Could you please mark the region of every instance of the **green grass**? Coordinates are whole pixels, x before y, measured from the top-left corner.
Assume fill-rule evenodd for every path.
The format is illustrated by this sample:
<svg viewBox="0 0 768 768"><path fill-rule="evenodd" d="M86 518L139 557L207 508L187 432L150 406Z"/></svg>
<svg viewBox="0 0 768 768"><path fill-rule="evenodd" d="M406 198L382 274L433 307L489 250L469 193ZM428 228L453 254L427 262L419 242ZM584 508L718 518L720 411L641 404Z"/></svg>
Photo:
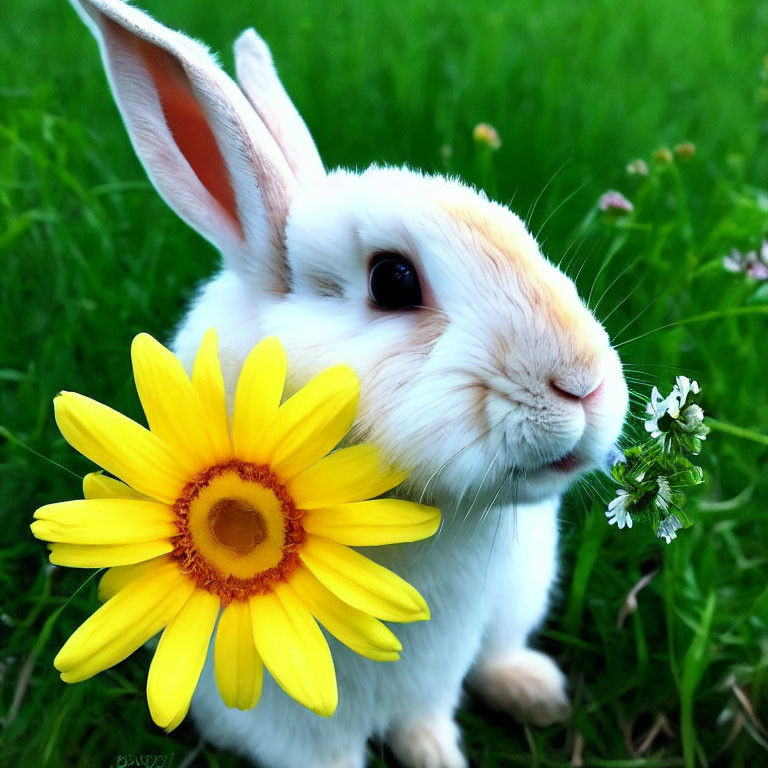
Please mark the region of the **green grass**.
<svg viewBox="0 0 768 768"><path fill-rule="evenodd" d="M470 4L460 0L414 0L406 4L282 2L216 4L176 0L148 0L142 4L168 24L206 40L231 68L231 41L244 26L255 25L270 42L284 81L311 128L328 166L384 161L455 173L487 188L526 217L552 259L563 262L618 344L636 400L627 435L637 431L639 407L654 382L669 390L676 372L699 379L706 411L717 420L700 459L708 478L690 501L698 522L667 547L642 526L620 532L606 525L602 508L611 491L599 477L573 491L563 514L563 584L540 640L569 672L574 715L566 727L526 730L470 702L460 714L470 754L477 766L578 765L612 768L712 765L767 766L768 674L768 479L768 398L764 381L768 290L721 269L721 257L731 246L754 247L768 231L768 112L764 58L768 50L768 7L757 0L558 1ZM95 580L46 565L44 547L29 534L28 524L36 505L77 496L87 463L65 445L53 424L51 398L61 387L86 393L138 417L128 363L129 339L141 329L167 339L198 283L215 269L217 255L161 204L142 174L108 93L95 44L64 1L27 0L6 9L0 54L0 328L0 699L0 764L20 766L117 766L121 754L175 754L175 765L236 766L238 759L199 743L189 723L167 737L148 720L143 690L148 658L144 651L90 682L65 687L51 665L56 649L95 606ZM696 156L654 168L645 180L625 175L626 162L686 139L696 143ZM595 201L605 189L619 188L636 203L633 217L610 223L596 214ZM489 161L471 143L471 127L482 120L496 125L504 145ZM616 619L633 585L654 573L620 628ZM387 754L372 746L373 765L387 766Z"/></svg>

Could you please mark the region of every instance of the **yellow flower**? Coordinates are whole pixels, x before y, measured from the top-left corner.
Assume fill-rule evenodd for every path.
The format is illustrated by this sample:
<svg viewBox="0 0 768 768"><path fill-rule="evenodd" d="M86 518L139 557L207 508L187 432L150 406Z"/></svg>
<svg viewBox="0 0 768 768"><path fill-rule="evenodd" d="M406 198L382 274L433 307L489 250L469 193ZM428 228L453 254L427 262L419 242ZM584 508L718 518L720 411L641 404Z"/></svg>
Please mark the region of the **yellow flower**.
<svg viewBox="0 0 768 768"><path fill-rule="evenodd" d="M419 593L400 577L350 548L414 541L433 535L440 519L436 509L401 500L372 499L399 484L405 475L383 464L377 448L367 443L330 452L352 426L360 385L353 370L342 365L326 370L281 404L286 372L286 355L276 338L264 339L246 358L237 386L230 432L215 332L209 330L200 346L190 381L178 358L146 334L137 335L132 347L133 371L149 430L104 405L69 391L54 399L57 424L70 445L121 480L94 473L84 478L84 500L46 505L35 512L34 535L51 543L50 562L71 567L109 567L100 584L100 597L106 601L65 643L54 662L65 682L80 682L120 662L158 632L164 629L150 666L146 693L154 722L171 731L185 718L217 623L214 656L217 685L227 707L252 708L260 697L264 665L284 691L317 714L330 717L337 705L336 677L330 650L319 625L359 654L378 661L398 660L401 643L380 620L405 622L429 619L428 607Z"/></svg>
<svg viewBox="0 0 768 768"><path fill-rule="evenodd" d="M687 159L695 155L696 151L696 147L694 143L689 141L675 144L674 153L678 158Z"/></svg>
<svg viewBox="0 0 768 768"><path fill-rule="evenodd" d="M672 152L667 146L661 146L652 153L652 159L661 165L670 165L673 161L674 157Z"/></svg>
<svg viewBox="0 0 768 768"><path fill-rule="evenodd" d="M494 151L499 149L502 143L499 135L496 129L488 123L479 123L473 130L473 139L478 145L487 147Z"/></svg>

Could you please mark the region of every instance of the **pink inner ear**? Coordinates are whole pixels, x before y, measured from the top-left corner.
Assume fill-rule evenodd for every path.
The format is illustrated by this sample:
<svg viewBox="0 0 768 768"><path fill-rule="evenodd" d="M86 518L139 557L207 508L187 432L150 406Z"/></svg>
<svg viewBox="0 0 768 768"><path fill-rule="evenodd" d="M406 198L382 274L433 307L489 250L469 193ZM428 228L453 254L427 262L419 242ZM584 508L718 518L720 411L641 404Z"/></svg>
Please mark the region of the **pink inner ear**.
<svg viewBox="0 0 768 768"><path fill-rule="evenodd" d="M166 122L177 146L202 184L223 209L241 238L243 234L239 219L235 196L226 164L203 111L195 97L184 69L174 56L153 44L132 35L114 22L108 20L111 32L133 47L141 57L155 84Z"/></svg>
<svg viewBox="0 0 768 768"><path fill-rule="evenodd" d="M213 133L201 108L193 95L187 76L180 64L166 52L144 41L140 41L140 50L156 86L167 124L180 150L203 185L224 209L241 235L242 234L234 192L230 182L229 173Z"/></svg>

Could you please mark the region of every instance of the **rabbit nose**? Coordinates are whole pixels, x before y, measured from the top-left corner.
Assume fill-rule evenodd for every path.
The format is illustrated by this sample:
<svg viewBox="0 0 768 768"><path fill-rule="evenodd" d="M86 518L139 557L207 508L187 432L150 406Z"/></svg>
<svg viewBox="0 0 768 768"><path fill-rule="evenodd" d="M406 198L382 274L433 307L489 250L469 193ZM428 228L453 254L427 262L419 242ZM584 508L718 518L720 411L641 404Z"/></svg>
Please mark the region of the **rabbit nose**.
<svg viewBox="0 0 768 768"><path fill-rule="evenodd" d="M585 384L577 381L566 381L555 379L550 379L549 384L550 388L558 397L576 402L585 402L596 398L602 390L606 379L602 378L596 386L592 383Z"/></svg>

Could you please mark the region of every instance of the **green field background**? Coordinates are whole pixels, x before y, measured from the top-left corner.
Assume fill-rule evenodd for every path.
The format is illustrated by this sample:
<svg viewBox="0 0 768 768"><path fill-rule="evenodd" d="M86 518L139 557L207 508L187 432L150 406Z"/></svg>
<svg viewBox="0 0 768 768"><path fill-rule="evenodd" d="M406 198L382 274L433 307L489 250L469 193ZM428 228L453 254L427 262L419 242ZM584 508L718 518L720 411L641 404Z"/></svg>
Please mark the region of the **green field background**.
<svg viewBox="0 0 768 768"><path fill-rule="evenodd" d="M626 440L642 432L641 411L653 383L668 391L679 373L699 379L705 411L716 419L700 460L708 479L688 500L697 523L667 547L645 525L619 532L606 524L603 508L613 492L606 478L589 478L569 494L563 512L562 577L550 617L537 640L567 671L575 710L568 724L541 730L525 728L468 699L458 715L474 766L526 765L637 768L768 765L768 526L766 462L768 455L768 286L722 269L722 257L732 248L756 248L768 230L768 3L748 0L566 0L365 2L144 0L140 4L165 23L207 42L231 72L233 39L251 25L267 39L284 82L312 131L327 166L365 167L374 161L450 173L482 186L525 218L548 256L568 271L619 347L634 396ZM47 566L44 549L27 527L37 505L78 496L88 463L65 445L53 422L51 399L60 388L83 392L138 418L128 359L130 339L141 330L167 341L199 283L217 269L217 255L157 198L133 153L106 84L94 40L64 0L24 0L3 6L0 18L0 759L0 766L109 766L126 755L173 754L174 766L236 766L242 761L201 743L189 722L168 737L151 724L144 699L147 651L88 682L66 687L51 666L57 648L97 604L93 577ZM606 189L620 189L636 205L633 215L609 222L597 212L596 201ZM496 126L503 144L493 155L472 143L472 128L484 120ZM618 616L632 587L649 573L654 576L637 597L637 609L620 623ZM693 141L694 157L653 160L656 149ZM637 157L650 163L649 177L629 177L625 166ZM371 765L395 765L382 745L371 744Z"/></svg>

